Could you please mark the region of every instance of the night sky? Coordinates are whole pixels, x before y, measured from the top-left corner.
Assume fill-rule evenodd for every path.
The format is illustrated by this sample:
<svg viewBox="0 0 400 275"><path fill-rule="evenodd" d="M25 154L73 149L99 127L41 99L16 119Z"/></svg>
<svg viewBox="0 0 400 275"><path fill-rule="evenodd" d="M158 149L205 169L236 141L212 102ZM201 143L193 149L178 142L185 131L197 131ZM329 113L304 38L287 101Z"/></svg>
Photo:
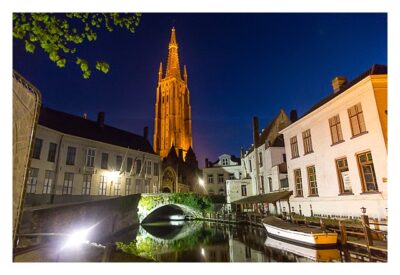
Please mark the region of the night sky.
<svg viewBox="0 0 400 275"><path fill-rule="evenodd" d="M88 113L89 119L96 120L98 111L104 111L106 124L142 135L144 125L149 127L151 144L153 139L155 94L160 60L166 66L169 40L172 26L176 28L181 69L187 64L188 84L191 95L193 144L200 166L204 167L204 157L214 161L221 153L240 155L240 147L248 148L252 142L251 123L253 115L260 118L260 128L264 128L283 108L288 115L291 109L297 109L299 117L312 106L332 92L331 81L336 75L342 75L351 80L375 64L387 64L387 14L178 14L159 13L155 14L143 14L140 25L134 35L124 29L112 32L100 31L96 42L78 47L78 55L91 61L104 60L110 64L110 72L105 75L92 68L93 73L89 80L83 79L77 65L69 64L63 69L56 67L40 49L34 54L25 53L23 42L13 39L13 68L35 85L41 91L44 106L78 115Z"/></svg>

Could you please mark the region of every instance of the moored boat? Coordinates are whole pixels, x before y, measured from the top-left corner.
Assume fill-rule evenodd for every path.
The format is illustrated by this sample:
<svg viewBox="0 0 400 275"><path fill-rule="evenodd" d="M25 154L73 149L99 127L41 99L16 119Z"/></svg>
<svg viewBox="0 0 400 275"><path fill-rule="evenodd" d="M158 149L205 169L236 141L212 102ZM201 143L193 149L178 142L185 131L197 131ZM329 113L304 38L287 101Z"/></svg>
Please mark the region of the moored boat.
<svg viewBox="0 0 400 275"><path fill-rule="evenodd" d="M337 233L331 232L327 232L321 229L317 228L313 228L305 226L289 223L282 220L277 217L272 216L268 216L262 220L262 222L267 231L268 235L280 239L291 242L297 243L303 245L315 247L331 247L336 245L337 241Z"/></svg>

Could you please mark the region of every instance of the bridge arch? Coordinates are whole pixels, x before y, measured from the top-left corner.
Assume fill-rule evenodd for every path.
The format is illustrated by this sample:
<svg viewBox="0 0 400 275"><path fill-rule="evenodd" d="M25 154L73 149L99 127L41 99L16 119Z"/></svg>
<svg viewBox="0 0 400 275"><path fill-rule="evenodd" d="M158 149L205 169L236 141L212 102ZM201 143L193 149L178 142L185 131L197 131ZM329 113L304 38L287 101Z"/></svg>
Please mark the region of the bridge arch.
<svg viewBox="0 0 400 275"><path fill-rule="evenodd" d="M185 216L191 216L197 218L201 218L203 215L203 211L207 210L210 206L209 202L202 196L196 194L190 193L163 193L161 194L142 194L139 202L138 209L138 213L139 223L141 223L152 213L156 210L162 207L169 205L173 206L180 209Z"/></svg>

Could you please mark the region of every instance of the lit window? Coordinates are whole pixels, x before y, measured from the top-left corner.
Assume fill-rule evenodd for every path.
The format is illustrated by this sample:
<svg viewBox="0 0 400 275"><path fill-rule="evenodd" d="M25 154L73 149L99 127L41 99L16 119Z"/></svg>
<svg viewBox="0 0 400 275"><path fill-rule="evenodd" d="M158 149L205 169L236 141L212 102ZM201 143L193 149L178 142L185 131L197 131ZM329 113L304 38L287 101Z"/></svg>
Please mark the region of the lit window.
<svg viewBox="0 0 400 275"><path fill-rule="evenodd" d="M121 177L117 177L117 179L115 183L114 184L114 196L118 196L120 195L121 185Z"/></svg>
<svg viewBox="0 0 400 275"><path fill-rule="evenodd" d="M37 181L39 169L37 168L30 168L28 173L27 188L27 193L35 193L36 191Z"/></svg>
<svg viewBox="0 0 400 275"><path fill-rule="evenodd" d="M62 194L65 195L70 195L72 194L72 190L73 184L74 174L72 173L66 172L64 176L64 180Z"/></svg>
<svg viewBox="0 0 400 275"><path fill-rule="evenodd" d="M54 171L46 170L45 173L45 177L43 190L43 194L51 194L52 192L52 188L54 180L55 175Z"/></svg>
<svg viewBox="0 0 400 275"><path fill-rule="evenodd" d="M90 174L84 174L83 177L82 194L83 195L90 195L91 183L92 179L92 175Z"/></svg>
<svg viewBox="0 0 400 275"><path fill-rule="evenodd" d="M99 189L99 195L106 195L107 185L107 181L105 176L100 176Z"/></svg>

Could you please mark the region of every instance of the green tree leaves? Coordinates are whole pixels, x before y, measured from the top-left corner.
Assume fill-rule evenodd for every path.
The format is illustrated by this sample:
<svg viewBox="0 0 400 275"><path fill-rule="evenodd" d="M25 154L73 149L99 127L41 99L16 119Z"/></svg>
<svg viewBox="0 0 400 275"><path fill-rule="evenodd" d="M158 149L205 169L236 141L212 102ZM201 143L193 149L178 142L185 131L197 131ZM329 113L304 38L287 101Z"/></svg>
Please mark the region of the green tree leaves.
<svg viewBox="0 0 400 275"><path fill-rule="evenodd" d="M105 29L111 32L117 27L128 30L129 32L134 33L140 21L141 14L99 13L69 13L65 14L45 13L13 13L13 37L24 41L25 45L25 50L30 53L34 53L38 47L48 54L50 60L56 64L59 68L64 68L69 60L79 66L81 70L83 78L88 79L91 74L90 66L88 61L76 55L76 45L80 44L93 42L97 40L97 34L96 30ZM95 69L105 74L109 72L110 67L108 63L104 61L96 61Z"/></svg>

